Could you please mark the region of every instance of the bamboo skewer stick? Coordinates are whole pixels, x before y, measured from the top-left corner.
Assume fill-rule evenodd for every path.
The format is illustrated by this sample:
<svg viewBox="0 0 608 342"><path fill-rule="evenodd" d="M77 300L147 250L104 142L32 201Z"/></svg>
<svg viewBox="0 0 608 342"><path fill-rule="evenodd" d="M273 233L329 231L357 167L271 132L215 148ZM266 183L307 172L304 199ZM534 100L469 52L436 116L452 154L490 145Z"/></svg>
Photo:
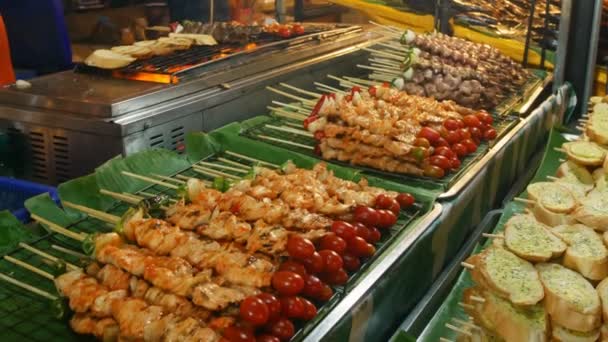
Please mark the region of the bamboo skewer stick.
<svg viewBox="0 0 608 342"><path fill-rule="evenodd" d="M122 171L121 173L127 176L141 180L151 183L159 185L161 185L168 188L177 190L179 187L173 184L158 180L148 177L133 173L126 171Z"/></svg>
<svg viewBox="0 0 608 342"><path fill-rule="evenodd" d="M221 157L219 157L218 160L231 165L240 167L247 171L251 169L251 166L250 166L233 161L232 160Z"/></svg>
<svg viewBox="0 0 608 342"><path fill-rule="evenodd" d="M343 79L333 75L327 75L327 77L338 81L340 82L340 86L347 88L351 87L351 88L355 86L359 86L359 85L353 82L346 80Z"/></svg>
<svg viewBox="0 0 608 342"><path fill-rule="evenodd" d="M467 331L453 325L447 323L446 322L445 327L456 332L460 333L469 337L473 337L472 336L471 332Z"/></svg>
<svg viewBox="0 0 608 342"><path fill-rule="evenodd" d="M160 179L174 182L181 185L181 184L185 184L185 182L181 180L166 176L155 174L150 174L153 176Z"/></svg>
<svg viewBox="0 0 608 342"><path fill-rule="evenodd" d="M309 91L299 88L290 85L285 83L278 83L282 86L300 93L318 98L319 98L323 95L313 92Z"/></svg>
<svg viewBox="0 0 608 342"><path fill-rule="evenodd" d="M475 266L469 263L463 262L461 262L461 266L468 269L472 270L476 267Z"/></svg>
<svg viewBox="0 0 608 342"><path fill-rule="evenodd" d="M401 33L402 32L398 29L392 26L388 25L384 25L370 20L369 23L378 27L383 28L390 31L397 33Z"/></svg>
<svg viewBox="0 0 608 342"><path fill-rule="evenodd" d="M470 299L477 302L481 303L485 303L486 299L484 298L472 295L471 297L470 295Z"/></svg>
<svg viewBox="0 0 608 342"><path fill-rule="evenodd" d="M312 137L315 136L311 133L307 131L291 128L282 126L278 126L267 124L264 126L279 131L281 131L296 134L308 137Z"/></svg>
<svg viewBox="0 0 608 342"><path fill-rule="evenodd" d="M483 233L482 236L488 238L504 239L504 236L499 234L493 234Z"/></svg>
<svg viewBox="0 0 608 342"><path fill-rule="evenodd" d="M272 103L277 105L294 109L300 112L303 112L308 114L312 111L309 110L296 105L284 103L279 101L273 100Z"/></svg>
<svg viewBox="0 0 608 342"><path fill-rule="evenodd" d="M200 166L193 166L193 170L199 173L212 176L215 177L223 177L234 180L239 180L240 178L231 174L226 173L221 171L208 168Z"/></svg>
<svg viewBox="0 0 608 342"><path fill-rule="evenodd" d="M197 164L201 165L206 166L213 168L218 168L246 174L248 171L241 168L237 168L221 164L217 164L209 162L202 161Z"/></svg>
<svg viewBox="0 0 608 342"><path fill-rule="evenodd" d="M316 101L297 96L290 93L285 92L269 86L265 88L280 95L297 100L303 103L304 104L314 105Z"/></svg>
<svg viewBox="0 0 608 342"><path fill-rule="evenodd" d="M292 112L287 111L276 107L267 106L268 109L272 111L275 115L287 118L296 120L301 121L305 120L307 117L304 115Z"/></svg>
<svg viewBox="0 0 608 342"><path fill-rule="evenodd" d="M527 199L516 197L513 200L517 202L528 204L530 204L532 205L536 203L535 201Z"/></svg>
<svg viewBox="0 0 608 342"><path fill-rule="evenodd" d="M258 135L259 138L277 142L283 143L308 149L313 150L314 150L314 147L298 143L272 137L271 137L264 135Z"/></svg>
<svg viewBox="0 0 608 342"><path fill-rule="evenodd" d="M441 342L453 342L455 341L442 337L440 337L439 340Z"/></svg>
<svg viewBox="0 0 608 342"><path fill-rule="evenodd" d="M57 233L64 235L80 242L84 242L86 235L82 233L73 232L58 225L32 213L31 218L40 223L45 225L49 227L49 229Z"/></svg>
<svg viewBox="0 0 608 342"><path fill-rule="evenodd" d="M576 125L576 129L580 130L581 131L585 131L586 128L583 126L579 126L581 125L577 126Z"/></svg>
<svg viewBox="0 0 608 342"><path fill-rule="evenodd" d="M58 300L58 297L53 295L48 292L39 289L28 284L15 279L6 275L2 273L0 273L0 279L4 280L4 281L16 286L20 287L33 293L51 300Z"/></svg>
<svg viewBox="0 0 608 342"><path fill-rule="evenodd" d="M464 303L463 302L459 302L458 305L464 308L472 309L476 308L473 305Z"/></svg>
<svg viewBox="0 0 608 342"><path fill-rule="evenodd" d="M289 122L282 122L286 125L294 128L300 129L302 126L303 125L299 123Z"/></svg>
<svg viewBox="0 0 608 342"><path fill-rule="evenodd" d="M381 81L386 82L391 82L394 77L393 76L377 74L372 74L368 76L372 79Z"/></svg>
<svg viewBox="0 0 608 342"><path fill-rule="evenodd" d="M385 66L401 70L401 66L399 64L390 62L387 62L383 60L375 59L370 59L370 61L372 64L376 64L380 66Z"/></svg>
<svg viewBox="0 0 608 342"><path fill-rule="evenodd" d="M362 79L356 78L354 77L344 76L344 80L345 79L349 81L367 85L372 86L379 85L378 83L373 81Z"/></svg>
<svg viewBox="0 0 608 342"><path fill-rule="evenodd" d="M136 205L141 201L129 195L114 192L104 189L100 189L100 193L107 196L114 198L127 203Z"/></svg>
<svg viewBox="0 0 608 342"><path fill-rule="evenodd" d="M63 253L84 259L90 259L91 257L87 255L69 249L56 245L51 245L51 248Z"/></svg>
<svg viewBox="0 0 608 342"><path fill-rule="evenodd" d="M357 64L356 66L360 68L365 69L377 71L384 73L390 74L394 73L394 75L400 75L401 71L402 70L391 68L382 68L365 65Z"/></svg>
<svg viewBox="0 0 608 342"><path fill-rule="evenodd" d="M315 85L319 88L342 94L345 94L345 92L337 88L317 82L314 82Z"/></svg>
<svg viewBox="0 0 608 342"><path fill-rule="evenodd" d="M53 275L45 271L35 267L18 259L12 257L7 255L6 254L3 258L9 262L23 268L39 275L50 280L54 280L55 278Z"/></svg>
<svg viewBox="0 0 608 342"><path fill-rule="evenodd" d="M273 168L279 168L280 166L276 164L271 163L260 160L250 157L234 152L230 151L225 151L225 153L233 156L239 158L251 161L255 163L259 163L263 165L266 165Z"/></svg>
<svg viewBox="0 0 608 342"><path fill-rule="evenodd" d="M563 153L566 153L566 150L560 147L555 147L557 148L554 148L555 151Z"/></svg>
<svg viewBox="0 0 608 342"><path fill-rule="evenodd" d="M393 54L379 50L374 49L370 48L363 48L363 50L370 52L377 55L383 56L386 58L395 60L400 61L402 60L404 56L397 56Z"/></svg>
<svg viewBox="0 0 608 342"><path fill-rule="evenodd" d="M22 248L29 251L34 254L38 255L46 259L50 260L54 262L65 262L66 266L67 267L73 270L80 269L80 267L78 267L66 261L61 260L58 258L43 251L29 245L22 242L20 242L19 245Z"/></svg>
<svg viewBox="0 0 608 342"><path fill-rule="evenodd" d="M370 62L370 67L379 68L385 69L397 72L401 72L402 71L400 68L389 65L384 64L380 63L372 62L371 64Z"/></svg>
<svg viewBox="0 0 608 342"><path fill-rule="evenodd" d="M562 163L567 161L568 160L564 159L561 158L557 160L560 162L562 162Z"/></svg>
<svg viewBox="0 0 608 342"><path fill-rule="evenodd" d="M193 177L189 177L182 175L179 174L175 176L176 178L187 181L188 180ZM142 193L141 191L140 193Z"/></svg>
<svg viewBox="0 0 608 342"><path fill-rule="evenodd" d="M552 181L556 181L561 180L557 177L551 176L547 176L547 180L548 179Z"/></svg>
<svg viewBox="0 0 608 342"><path fill-rule="evenodd" d="M466 326L473 329L480 329L480 327L468 321L466 321L456 318L452 318L452 321L463 326Z"/></svg>
<svg viewBox="0 0 608 342"><path fill-rule="evenodd" d="M110 214L94 209L84 206L65 201L62 201L63 206L78 210L92 217L112 224L116 224L120 222L121 218L118 216Z"/></svg>
<svg viewBox="0 0 608 342"><path fill-rule="evenodd" d="M406 52L404 47L402 46L401 45L399 49L395 44L381 42L377 44L385 47L393 51L395 55L399 55L404 57L407 56L407 52Z"/></svg>

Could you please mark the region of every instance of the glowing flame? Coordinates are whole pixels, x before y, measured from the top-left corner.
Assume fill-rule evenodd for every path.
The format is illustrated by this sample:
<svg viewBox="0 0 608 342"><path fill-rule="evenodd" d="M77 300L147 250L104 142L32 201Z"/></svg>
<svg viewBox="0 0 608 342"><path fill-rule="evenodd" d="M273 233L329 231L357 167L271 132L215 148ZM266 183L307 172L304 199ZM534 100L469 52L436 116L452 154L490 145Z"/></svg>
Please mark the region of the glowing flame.
<svg viewBox="0 0 608 342"><path fill-rule="evenodd" d="M124 73L119 71L113 72L113 77L123 79L143 81L159 83L168 84L175 83L179 83L179 78L175 76L168 74L159 74L146 72L132 73Z"/></svg>

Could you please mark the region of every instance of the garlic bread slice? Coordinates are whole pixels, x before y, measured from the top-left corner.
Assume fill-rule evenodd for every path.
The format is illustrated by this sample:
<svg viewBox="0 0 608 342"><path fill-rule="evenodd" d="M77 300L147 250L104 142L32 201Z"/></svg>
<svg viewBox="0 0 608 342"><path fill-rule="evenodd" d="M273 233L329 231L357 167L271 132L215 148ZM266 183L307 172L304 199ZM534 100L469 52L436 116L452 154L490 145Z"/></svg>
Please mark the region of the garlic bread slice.
<svg viewBox="0 0 608 342"><path fill-rule="evenodd" d="M580 201L581 204L573 214L574 218L585 225L599 231L608 231L608 190L592 190L585 198Z"/></svg>
<svg viewBox="0 0 608 342"><path fill-rule="evenodd" d="M578 272L586 278L592 280L598 281L608 277L608 250L604 244L600 235L591 228L581 224L574 225L564 225L553 228L552 232L568 244L568 247L563 259L563 265Z"/></svg>
<svg viewBox="0 0 608 342"><path fill-rule="evenodd" d="M606 169L602 167L597 169L593 171L592 175L594 180L595 189L598 190L602 191L606 189L608 189L608 173L606 173Z"/></svg>
<svg viewBox="0 0 608 342"><path fill-rule="evenodd" d="M601 166L606 158L606 150L597 144L593 142L587 141L574 141L572 142L565 143L561 146L566 152L568 158L582 165L591 166Z"/></svg>
<svg viewBox="0 0 608 342"><path fill-rule="evenodd" d="M490 246L482 252L467 259L467 262L475 266L471 271L471 275L474 281L483 288L493 291L497 295L510 301L516 305L527 306L537 304L544 296L544 291L537 272L532 264L509 251L500 247Z"/></svg>
<svg viewBox="0 0 608 342"><path fill-rule="evenodd" d="M595 290L591 283L578 273L558 264L552 263L540 263L535 266L540 276L545 292L545 298L544 303L547 311L551 317L552 321L568 329L580 332L590 332L600 327L602 321L601 316L601 307L599 295Z"/></svg>
<svg viewBox="0 0 608 342"><path fill-rule="evenodd" d="M597 285L596 289L600 298L602 306L602 312L603 318L605 323L608 324L608 278L603 280ZM608 326L605 327L608 328Z"/></svg>
<svg viewBox="0 0 608 342"><path fill-rule="evenodd" d="M516 215L509 219L505 225L504 234L506 247L518 256L526 260L533 262L539 262L546 261L559 256L566 251L567 244L549 231L549 227L537 221L533 215L525 215Z"/></svg>
<svg viewBox="0 0 608 342"><path fill-rule="evenodd" d="M560 180L569 183L579 184L584 187L587 191L591 190L595 186L595 181L593 176L586 167L578 164L572 161L566 161L560 165L557 171L556 175Z"/></svg>
<svg viewBox="0 0 608 342"><path fill-rule="evenodd" d="M576 209L578 204L576 199L572 193L567 188L562 186L559 182L538 182L528 185L527 190L529 199L537 202L543 205L547 209L556 213L568 213Z"/></svg>
<svg viewBox="0 0 608 342"><path fill-rule="evenodd" d="M530 209L530 211L538 221L550 227L553 227L566 224L573 224L578 223L576 219L570 214L556 213L547 209L540 203L536 202Z"/></svg>
<svg viewBox="0 0 608 342"><path fill-rule="evenodd" d="M554 323L552 323L552 340L558 342L594 342L598 340L600 336L600 330L596 329L589 332L579 332L571 330Z"/></svg>

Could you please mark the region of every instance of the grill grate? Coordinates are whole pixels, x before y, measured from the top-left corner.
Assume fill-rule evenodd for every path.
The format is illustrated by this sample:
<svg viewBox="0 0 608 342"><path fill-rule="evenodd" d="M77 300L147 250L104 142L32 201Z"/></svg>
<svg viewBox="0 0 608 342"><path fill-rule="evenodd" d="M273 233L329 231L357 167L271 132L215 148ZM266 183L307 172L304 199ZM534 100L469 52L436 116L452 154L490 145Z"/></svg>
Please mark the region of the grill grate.
<svg viewBox="0 0 608 342"><path fill-rule="evenodd" d="M1 281L0 292L0 327L6 340L15 341L87 341L93 339L86 336L79 336L72 332L67 322L54 319L49 312L48 304L39 297L7 283ZM418 202L413 206L401 212L397 224L383 234L382 238L376 245L378 252L371 258L365 261L359 271L351 276L346 286L335 288L335 295L319 309L318 314L312 321L298 326L298 332L291 341L301 341L307 333L313 329L357 282L369 266L389 245L395 238L406 231L411 222L430 211L431 202ZM78 258L57 251L51 248L52 243L80 252L80 247L75 241L56 234L49 234L28 244L76 265L85 265ZM52 283L48 280L11 264L0 258L0 271L16 279L27 283L51 293L56 293ZM112 227L105 223L89 217L66 227L70 230L88 233L110 232ZM52 271L42 259L25 250L19 248L7 254L45 270ZM249 166L254 165L251 161L225 153L210 156L202 161L222 163L219 157ZM146 196L160 194L175 196L175 191L158 185L152 185L138 192L139 195ZM213 180L210 176L202 175L190 167L172 176L176 179L182 176ZM107 212L119 216L129 208L126 204L118 203ZM242 178L242 173L222 169L222 171Z"/></svg>

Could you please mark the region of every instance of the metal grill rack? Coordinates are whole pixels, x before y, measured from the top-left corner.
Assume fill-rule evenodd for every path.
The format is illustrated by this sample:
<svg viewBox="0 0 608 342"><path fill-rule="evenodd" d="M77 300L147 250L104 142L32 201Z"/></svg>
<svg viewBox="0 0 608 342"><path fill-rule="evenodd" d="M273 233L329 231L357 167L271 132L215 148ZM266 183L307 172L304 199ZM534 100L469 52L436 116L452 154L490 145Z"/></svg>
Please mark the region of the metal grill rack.
<svg viewBox="0 0 608 342"><path fill-rule="evenodd" d="M52 315L45 300L18 287L2 282L0 289L0 325L5 337L9 336L8 340L33 341L89 341L90 337L77 335L71 331L67 321L57 320ZM357 283L366 272L367 268L384 252L396 237L406 232L410 223L429 212L432 207L431 203L417 201L415 205L401 212L397 223L389 230L384 232L381 240L375 244L377 251L373 257L365 261L355 274L351 274L346 286L334 287L334 296L320 307L317 316L311 321L297 326L298 330L292 341L301 341ZM270 164L259 163L249 157L227 151L210 156L179 172L170 176L144 176L154 178L161 182L178 185L188 178L197 178L213 182L215 177L196 170L210 162L231 166L239 164L251 167L256 165L269 166ZM59 252L50 246L54 244L76 251L81 251L81 245L73 240L55 233L51 233L28 243L32 246L78 266L84 266L83 259ZM51 293L56 293L54 286L49 280L22 269L0 258L0 271L14 278ZM111 232L112 228L109 224L87 216L83 219L65 227L71 231L88 233ZM41 258L20 247L6 254L12 256L49 272L53 271ZM177 190L158 184L152 184L134 194L147 198L162 194L175 198ZM106 212L115 215L122 215L130 206L122 202L118 202ZM222 173L238 178L242 177L243 173L221 168Z"/></svg>

